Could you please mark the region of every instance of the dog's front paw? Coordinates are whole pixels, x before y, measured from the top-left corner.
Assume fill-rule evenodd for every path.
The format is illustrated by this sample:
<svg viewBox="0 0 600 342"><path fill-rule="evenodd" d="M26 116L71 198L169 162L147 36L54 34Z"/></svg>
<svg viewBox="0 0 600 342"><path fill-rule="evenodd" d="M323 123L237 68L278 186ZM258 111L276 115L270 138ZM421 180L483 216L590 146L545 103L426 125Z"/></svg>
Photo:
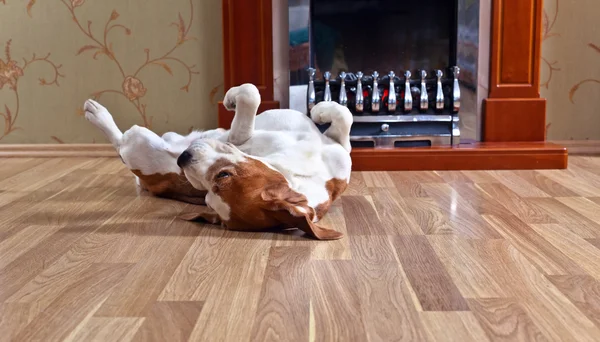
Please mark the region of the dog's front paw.
<svg viewBox="0 0 600 342"><path fill-rule="evenodd" d="M261 100L259 91L255 85L247 83L239 86L230 88L225 95L223 102L226 109L233 112L242 101L249 105L254 105L258 106Z"/></svg>

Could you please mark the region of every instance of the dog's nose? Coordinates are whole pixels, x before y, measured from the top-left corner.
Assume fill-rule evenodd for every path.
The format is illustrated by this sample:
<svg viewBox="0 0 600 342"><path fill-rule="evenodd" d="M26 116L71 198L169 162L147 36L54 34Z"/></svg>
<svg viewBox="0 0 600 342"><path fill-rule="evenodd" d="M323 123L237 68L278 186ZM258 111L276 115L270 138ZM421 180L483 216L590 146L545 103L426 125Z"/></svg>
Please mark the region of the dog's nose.
<svg viewBox="0 0 600 342"><path fill-rule="evenodd" d="M188 151L184 151L178 158L177 161L177 165L181 168L186 167L184 166L188 165L192 158L192 156Z"/></svg>

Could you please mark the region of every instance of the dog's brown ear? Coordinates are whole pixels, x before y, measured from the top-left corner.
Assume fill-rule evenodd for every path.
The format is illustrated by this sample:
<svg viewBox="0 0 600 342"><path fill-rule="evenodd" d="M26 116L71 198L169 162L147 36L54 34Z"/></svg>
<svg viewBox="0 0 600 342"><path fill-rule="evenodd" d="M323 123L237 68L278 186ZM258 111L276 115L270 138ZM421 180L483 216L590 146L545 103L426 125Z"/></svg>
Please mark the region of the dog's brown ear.
<svg viewBox="0 0 600 342"><path fill-rule="evenodd" d="M334 240L342 238L343 234L337 231L320 227L311 221L307 214L299 213L292 214L292 212L287 210L277 210L272 212L273 217L282 224L288 227L298 228L314 238L320 240Z"/></svg>
<svg viewBox="0 0 600 342"><path fill-rule="evenodd" d="M220 218L215 212L209 211L202 211L198 212L193 212L183 213L178 216L178 218L183 220L190 221L202 221L213 224L220 224L221 222Z"/></svg>
<svg viewBox="0 0 600 342"><path fill-rule="evenodd" d="M290 228L298 228L314 238L321 240L333 240L342 238L343 234L334 230L323 228L313 223L309 213L312 209L307 204L305 196L294 191L286 184L282 184L269 187L262 192L261 197L264 202L264 209L268 210L271 216L283 225Z"/></svg>

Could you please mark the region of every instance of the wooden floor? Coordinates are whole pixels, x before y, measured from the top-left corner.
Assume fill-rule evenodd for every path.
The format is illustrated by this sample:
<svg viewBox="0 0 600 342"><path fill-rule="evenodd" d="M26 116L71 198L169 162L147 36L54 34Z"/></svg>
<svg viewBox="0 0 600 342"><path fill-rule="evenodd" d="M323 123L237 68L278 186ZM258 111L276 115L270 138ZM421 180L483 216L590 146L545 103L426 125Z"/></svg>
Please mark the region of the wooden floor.
<svg viewBox="0 0 600 342"><path fill-rule="evenodd" d="M323 224L347 233L344 239L332 242L309 241L298 234L258 234L229 232L216 227L175 220L176 214L193 209L188 205L137 194L132 177L117 159L0 159L0 341L186 341L398 341L472 341L501 340L600 341L600 157L572 157L568 170L537 171L353 173L351 187L325 218Z"/></svg>

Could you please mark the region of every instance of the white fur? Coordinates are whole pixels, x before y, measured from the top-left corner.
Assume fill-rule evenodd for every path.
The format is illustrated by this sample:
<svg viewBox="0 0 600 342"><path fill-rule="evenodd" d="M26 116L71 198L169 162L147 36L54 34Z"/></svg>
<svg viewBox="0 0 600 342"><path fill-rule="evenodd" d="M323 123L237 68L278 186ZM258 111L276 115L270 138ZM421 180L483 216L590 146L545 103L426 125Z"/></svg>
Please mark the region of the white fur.
<svg viewBox="0 0 600 342"><path fill-rule="evenodd" d="M123 134L118 128L112 116L107 109L94 100L87 100L84 106L86 119L96 126L104 133L128 168L138 170L145 175L157 174L180 173L181 171L176 162L177 158L193 141L203 138L217 137L226 130L220 129L203 132L195 131L186 136L182 136L176 133L166 133L161 137L146 128L135 125Z"/></svg>
<svg viewBox="0 0 600 342"><path fill-rule="evenodd" d="M222 200L221 197L215 194L211 191L209 191L205 199L208 206L214 210L219 216L223 221L228 221L230 218L231 209L230 209L229 205Z"/></svg>
<svg viewBox="0 0 600 342"><path fill-rule="evenodd" d="M216 151L214 142L210 143L204 139L194 141L188 150L197 160L197 166L185 171L186 175L192 184L204 176L207 168L215 161L220 158L236 159L251 158L259 160L284 175L292 189L306 196L309 206L313 208L329 199L325 183L333 178L349 181L351 170L350 145L349 134L353 116L347 108L334 102L317 104L310 113L314 121L320 123L331 123L330 128L322 134L310 118L297 111L287 109L266 111L256 117L256 109L260 101L260 95L253 85L244 85L227 91L224 103L229 108L235 108L236 112L231 130L225 132L217 139L222 143L237 141L235 145L239 151ZM202 180L206 189L208 180ZM242 98L241 102L235 101Z"/></svg>
<svg viewBox="0 0 600 342"><path fill-rule="evenodd" d="M322 134L308 116L297 111L288 109L268 110L257 116L256 112L261 100L257 88L250 83L230 89L225 96L224 105L231 110L235 109L236 113L230 130L217 129L204 132L193 132L186 136L167 132L162 138L144 127L134 126L123 134L119 130L109 112L97 102L89 99L85 104L86 118L104 132L129 168L139 170L144 174L182 172L176 163L177 157L187 149L197 160L201 154L203 161L194 163L193 172L185 171L186 176L192 185L201 190L209 190L207 201L219 215L229 215L225 203L210 192L209 183L201 177L217 159L224 157L236 163L248 158L255 158L283 175L293 189L307 197L309 206L313 208L329 199L325 183L334 178L349 181L351 170L350 145L349 134L353 116L347 108L334 102L321 102L312 109L311 116L315 123L331 123L330 128ZM225 143L233 144L236 148Z"/></svg>

